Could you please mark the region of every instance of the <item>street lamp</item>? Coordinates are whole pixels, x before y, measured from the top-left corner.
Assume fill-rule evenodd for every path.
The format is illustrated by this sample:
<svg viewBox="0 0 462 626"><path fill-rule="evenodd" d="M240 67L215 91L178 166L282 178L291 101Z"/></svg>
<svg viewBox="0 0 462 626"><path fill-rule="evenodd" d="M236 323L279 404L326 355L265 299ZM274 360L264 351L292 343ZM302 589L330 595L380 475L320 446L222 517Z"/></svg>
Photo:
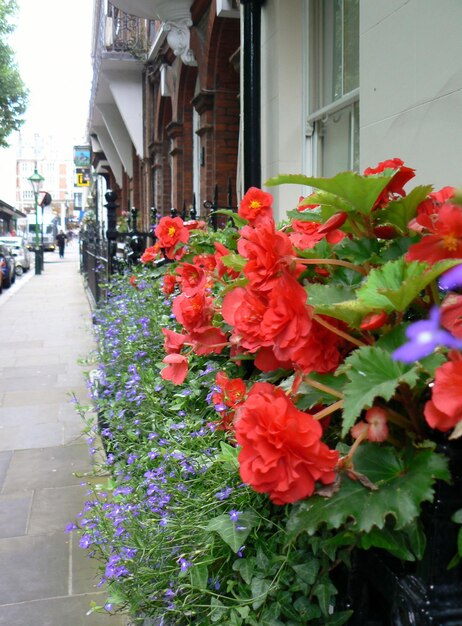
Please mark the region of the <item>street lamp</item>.
<svg viewBox="0 0 462 626"><path fill-rule="evenodd" d="M35 274L41 274L42 268L43 250L40 250L39 238L38 219L38 196L42 182L44 181L44 177L39 174L35 165L34 172L28 179L32 186L34 195L35 205Z"/></svg>

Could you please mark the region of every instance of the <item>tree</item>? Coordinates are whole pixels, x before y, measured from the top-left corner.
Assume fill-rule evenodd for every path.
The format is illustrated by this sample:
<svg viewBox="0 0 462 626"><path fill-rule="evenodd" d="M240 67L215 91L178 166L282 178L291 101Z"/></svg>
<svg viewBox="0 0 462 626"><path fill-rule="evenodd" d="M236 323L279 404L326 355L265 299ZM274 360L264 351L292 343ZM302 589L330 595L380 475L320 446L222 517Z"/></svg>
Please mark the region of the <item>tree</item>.
<svg viewBox="0 0 462 626"><path fill-rule="evenodd" d="M0 0L0 147L8 147L7 139L11 132L18 130L25 120L21 118L26 109L28 92L22 80L15 60L14 51L8 43L8 37L13 31L15 27L11 20L17 9L16 0Z"/></svg>

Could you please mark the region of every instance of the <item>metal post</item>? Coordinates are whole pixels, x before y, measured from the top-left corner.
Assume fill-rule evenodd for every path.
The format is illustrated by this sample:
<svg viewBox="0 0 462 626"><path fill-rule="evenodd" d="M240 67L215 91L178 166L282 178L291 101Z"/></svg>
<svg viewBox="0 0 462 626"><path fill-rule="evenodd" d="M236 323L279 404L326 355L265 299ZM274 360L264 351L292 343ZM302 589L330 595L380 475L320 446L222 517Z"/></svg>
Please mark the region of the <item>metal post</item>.
<svg viewBox="0 0 462 626"><path fill-rule="evenodd" d="M38 211L39 210L38 199L38 193L34 192L35 204L36 211L35 220L35 247L34 251L35 255L35 274L40 275L42 271L42 260L40 248L39 237Z"/></svg>
<svg viewBox="0 0 462 626"><path fill-rule="evenodd" d="M244 140L243 147L244 191L253 186L257 187L261 186L261 63L261 6L264 0L240 0L243 7L243 136Z"/></svg>

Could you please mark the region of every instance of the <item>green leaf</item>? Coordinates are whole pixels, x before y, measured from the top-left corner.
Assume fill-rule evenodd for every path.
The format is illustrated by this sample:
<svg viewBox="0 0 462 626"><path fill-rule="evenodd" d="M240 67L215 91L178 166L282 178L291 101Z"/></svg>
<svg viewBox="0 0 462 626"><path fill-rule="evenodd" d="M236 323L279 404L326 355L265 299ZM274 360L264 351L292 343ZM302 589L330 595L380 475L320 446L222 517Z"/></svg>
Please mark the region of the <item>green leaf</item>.
<svg viewBox="0 0 462 626"><path fill-rule="evenodd" d="M189 569L190 580L192 587L200 589L207 589L208 575L208 568L206 564L198 564Z"/></svg>
<svg viewBox="0 0 462 626"><path fill-rule="evenodd" d="M219 460L224 462L229 465L233 469L238 469L239 467L238 457L239 451L237 447L228 444L224 441L220 442L221 453L219 457Z"/></svg>
<svg viewBox="0 0 462 626"><path fill-rule="evenodd" d="M313 588L312 594L317 597L323 615L329 615L330 609L333 603L333 596L337 594L337 590L330 580L326 577Z"/></svg>
<svg viewBox="0 0 462 626"><path fill-rule="evenodd" d="M372 406L375 398L380 397L386 400L390 400L399 384L406 383L412 387L418 378L418 371L416 367L407 365L401 362L395 361L389 353L383 349L375 346L367 346L355 350L345 361L345 373L349 380L344 387L344 399L342 436L346 435L363 409Z"/></svg>
<svg viewBox="0 0 462 626"><path fill-rule="evenodd" d="M348 611L335 612L335 614L328 618L329 619L325 622L325 626L341 626L346 623L353 616L354 611L350 610L346 610Z"/></svg>
<svg viewBox="0 0 462 626"><path fill-rule="evenodd" d="M233 219L234 225L238 228L240 228L248 224L248 220L245 219L240 216L235 212L231 210L227 209L219 209L214 212L214 214L216 214L227 215L232 221Z"/></svg>
<svg viewBox="0 0 462 626"><path fill-rule="evenodd" d="M302 411L309 409L317 404L328 404L332 403L334 399L338 397L330 393L318 389L310 385L304 380L300 386L298 392L298 398L295 405ZM343 388L347 378L343 375L321 374L312 371L309 376L310 379L325 385L343 394Z"/></svg>
<svg viewBox="0 0 462 626"><path fill-rule="evenodd" d="M210 602L211 607L210 618L213 623L219 622L226 613L227 609L223 603L216 597L212 595Z"/></svg>
<svg viewBox="0 0 462 626"><path fill-rule="evenodd" d="M392 179L395 172L390 170L391 174L378 176L362 176L354 172L342 172L331 178L323 178L309 177L302 175L280 175L270 179L264 184L267 186L273 186L286 183L294 184L311 187L334 194L349 204L349 210L356 210L365 215L369 215L378 197ZM347 210L345 205L342 210Z"/></svg>
<svg viewBox="0 0 462 626"><path fill-rule="evenodd" d="M314 558L310 558L306 563L299 565L293 565L292 568L296 573L299 578L310 585L314 584L317 576L320 569L320 564L319 560Z"/></svg>
<svg viewBox="0 0 462 626"><path fill-rule="evenodd" d="M255 559L250 559L242 558L234 561L232 568L235 571L239 573L245 582L245 583L249 585L254 575L255 571Z"/></svg>
<svg viewBox="0 0 462 626"><path fill-rule="evenodd" d="M412 218L416 215L418 205L426 198L433 188L430 184L426 186L418 186L413 189L405 196L397 200L390 202L385 209L374 212L374 224L387 225L395 226L401 234L405 234L408 230L408 224Z"/></svg>
<svg viewBox="0 0 462 626"><path fill-rule="evenodd" d="M366 314L370 312L371 306L359 300L350 298L354 292L348 287L331 284L325 285L313 284L308 287L308 301L310 305L314 307L316 313L328 315L335 318L346 322L353 327L358 327Z"/></svg>
<svg viewBox="0 0 462 626"><path fill-rule="evenodd" d="M423 289L441 274L461 262L454 259L440 261L430 267L425 263L414 261L407 263L403 257L394 261L388 262L381 267L370 272L366 281L357 291L357 297L371 307L381 309L387 312L395 310L403 312Z"/></svg>
<svg viewBox="0 0 462 626"><path fill-rule="evenodd" d="M255 610L262 606L265 601L272 584L271 580L259 578L253 578L251 582L251 591L253 600L252 605L253 609Z"/></svg>
<svg viewBox="0 0 462 626"><path fill-rule="evenodd" d="M415 561L416 556L410 548L408 544L406 532L393 531L393 529L386 527L382 529L373 528L370 532L364 535L360 539L360 547L364 549L369 549L373 547L384 549L397 558L408 561Z"/></svg>
<svg viewBox="0 0 462 626"><path fill-rule="evenodd" d="M360 481L354 481L344 475L338 491L329 499L314 495L294 508L288 521L287 530L291 538L303 532L312 535L325 525L329 529L337 529L346 523L351 532L356 533L364 532L369 533L374 528L383 529L388 520L394 521L394 529L399 530L411 525L419 515L422 502L433 500L434 494L433 485L436 479L448 481L450 477L447 459L427 448L423 448L398 451L389 446L367 443L360 445L354 456L354 470L366 476L378 487L374 491L362 485Z"/></svg>
<svg viewBox="0 0 462 626"><path fill-rule="evenodd" d="M234 522L230 519L229 514L223 514L211 519L204 530L211 532L217 532L224 542L229 545L232 550L237 553L245 541L252 529L260 518L252 511L244 511L239 517L238 522Z"/></svg>
<svg viewBox="0 0 462 626"><path fill-rule="evenodd" d="M222 257L221 260L225 266L237 271L241 271L247 263L247 260L241 256L232 252Z"/></svg>
<svg viewBox="0 0 462 626"><path fill-rule="evenodd" d="M459 509L452 515L451 520L456 523L458 524L462 524L462 509Z"/></svg>
<svg viewBox="0 0 462 626"><path fill-rule="evenodd" d="M357 264L364 263L369 261L380 253L380 246L377 239L367 239L369 238L354 239L344 238L341 242L337 244L335 250L339 257Z"/></svg>

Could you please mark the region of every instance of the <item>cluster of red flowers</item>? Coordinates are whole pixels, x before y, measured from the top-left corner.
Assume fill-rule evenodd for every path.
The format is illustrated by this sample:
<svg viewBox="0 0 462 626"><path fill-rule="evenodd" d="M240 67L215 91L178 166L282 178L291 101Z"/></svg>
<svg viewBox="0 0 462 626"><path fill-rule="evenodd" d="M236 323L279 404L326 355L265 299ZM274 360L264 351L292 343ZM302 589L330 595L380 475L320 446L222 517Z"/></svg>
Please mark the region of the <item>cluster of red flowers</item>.
<svg viewBox="0 0 462 626"><path fill-rule="evenodd" d="M341 210L322 223L309 219L310 211L317 207L301 200L298 211L305 213L281 230L277 230L273 217L271 194L251 187L241 201L238 214L246 223L238 232L237 250L241 262L233 268L223 260L232 252L216 241L214 254L194 254L189 245L192 230L204 227L202 222L185 223L179 218L162 218L156 229L157 242L143 254L142 261L147 264L162 255L178 263L163 277L163 292L173 298L173 312L182 332L164 328L166 356L161 376L179 385L185 380L188 370L188 352L200 355L219 354L227 348L231 359L252 358L256 369L266 373L281 368L295 373L296 382L313 372L324 374L334 372L351 347L338 320L315 314L308 302L311 277L305 273L307 262L297 251L310 250L324 238L332 248L351 234L341 228L350 216ZM338 454L321 442L323 410L315 417L298 410L288 394L268 383L255 383L248 391L243 379L230 379L225 372L218 372L212 401L221 418L220 427L232 433L241 448L239 456L241 478L257 491L268 493L274 504L285 504L312 495L317 481L327 484L334 481ZM404 259L423 261L432 264L442 259L462 258L462 207L452 203L453 188L444 188L421 203L409 227L421 235L420 241L410 246ZM425 416L429 425L442 430L452 429L462 416L462 403L457 394L460 376L462 385L462 357L454 353L448 362L437 369L431 400L426 405ZM416 174L399 159L391 159L366 170L365 175L374 176L393 171L393 175L372 208L375 216L392 201L405 196L404 185ZM389 437L386 410L372 406L352 430L353 439L381 442ZM458 337L462 337L462 297L451 293L441 309L441 323ZM359 328L369 334L388 323L388 313L378 310L366 315ZM394 238L397 234L393 227L376 223L369 221L370 235L383 239ZM329 270L318 261L311 264L320 279L328 278Z"/></svg>

